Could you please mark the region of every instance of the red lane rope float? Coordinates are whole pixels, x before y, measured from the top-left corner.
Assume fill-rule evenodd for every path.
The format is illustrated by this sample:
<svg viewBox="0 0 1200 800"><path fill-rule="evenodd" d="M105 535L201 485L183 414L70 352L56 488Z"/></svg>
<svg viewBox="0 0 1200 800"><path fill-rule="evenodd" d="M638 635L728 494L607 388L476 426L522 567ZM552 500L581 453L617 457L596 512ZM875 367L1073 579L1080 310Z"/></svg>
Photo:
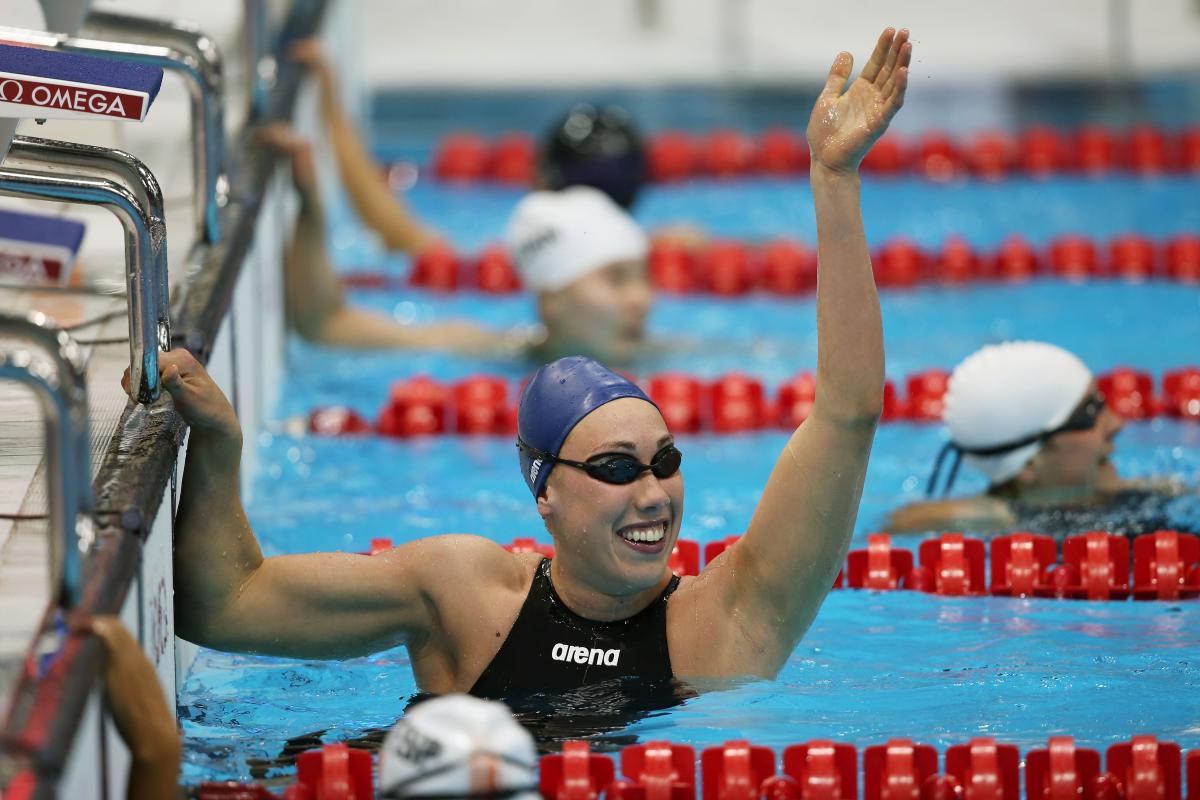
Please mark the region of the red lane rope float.
<svg viewBox="0 0 1200 800"><path fill-rule="evenodd" d="M920 541L916 561L911 550L893 546L889 533L869 534L867 548L851 550L832 587L881 591L911 590L946 596L998 596L1101 600L1180 600L1200 597L1200 536L1164 530L1134 538L1132 565L1127 538L1097 530L1065 538L1062 561L1058 561L1056 542L1048 535L1020 532L992 538L989 543L955 532ZM680 576L697 576L701 570L701 546L693 540L679 539L668 557L668 567ZM526 536L501 546L513 553L537 553L551 559L556 554L553 546ZM703 561L706 566L737 543L741 536L731 535L703 545ZM366 556L392 549L390 538L375 538Z"/></svg>
<svg viewBox="0 0 1200 800"><path fill-rule="evenodd" d="M394 383L375 424L345 406L323 407L310 412L308 428L312 434L330 436L374 434L400 438L447 434L512 436L516 431L517 391L510 391L510 380L499 376L475 375L447 385L423 375ZM709 382L681 373L660 373L647 377L643 384L660 409L669 428L678 433L734 433L772 429L793 430L810 414L816 395L814 374L802 373L780 385L772 398L758 379L739 373L728 374ZM1097 383L1111 409L1126 419L1143 420L1162 415L1184 420L1200 421L1200 367L1186 367L1166 372L1156 393L1154 378L1147 372L1123 367L1098 375ZM890 380L885 383L883 417L884 422L935 422L941 419L949 375L945 370L926 370L907 376L903 398Z"/></svg>
<svg viewBox="0 0 1200 800"><path fill-rule="evenodd" d="M1200 173L1200 125L1170 132L1150 125L1138 125L1122 131L1094 125L1064 132L1047 126L1033 126L1015 134L998 130L984 130L960 140L935 130L907 140L890 134L878 141L863 161L862 172L880 176L911 175L940 183L971 178L993 181L1022 176L1044 178L1056 175L1104 176L1123 172L1143 176ZM734 179L750 175L786 177L803 174L810 166L809 148L802 135L787 129L773 127L756 136L724 128L697 135L671 130L648 137L647 156L651 181L667 183L696 178ZM512 133L494 141L467 132L446 137L438 146L430 166L436 179L454 183L496 182L516 186L531 186L535 175L536 146L532 136Z"/></svg>
<svg viewBox="0 0 1200 800"><path fill-rule="evenodd" d="M1115 278L1136 281L1159 279L1200 284L1200 235L1186 234L1158 242L1132 233L1101 242L1070 233L1057 238L1039 250L1020 236L1013 236L991 251L979 252L960 237L950 237L939 249L926 249L904 239L895 239L873 250L872 261L878 285L887 289L905 289L925 285L961 285L979 282L1019 282L1038 277L1053 277L1074 282ZM693 248L670 240L654 241L648 258L649 279L659 291L675 294L704 293L720 297L737 297L756 292L792 297L816 291L816 251L807 244L787 238L758 243L722 239ZM499 295L521 291L521 280L503 245L492 245L475 255L459 253L442 243L418 253L407 276L369 271L352 271L342 274L342 282L356 289L397 290L411 287L440 292L473 291Z"/></svg>
<svg viewBox="0 0 1200 800"><path fill-rule="evenodd" d="M1046 746L1021 753L1017 746L984 736L946 747L940 772L936 747L900 737L861 748L861 794L859 748L851 743L817 740L785 746L777 760L775 749L740 739L702 749L699 760L699 785L695 748L662 740L623 747L617 764L610 755L592 752L586 741L567 741L560 753L542 756L539 765L539 791L548 800L773 800L1021 800L1022 774L1025 800L1183 800L1184 772L1187 778L1187 800L1200 800L1200 749L1183 754L1179 744L1141 733L1107 748L1102 762L1100 751L1077 746L1072 736L1050 736ZM364 800L371 797L371 754L342 744L307 752L299 756L307 771L298 770L298 783L285 791L284 800ZM205 782L198 790L199 800L278 800L278 796L255 784ZM335 787L323 778L332 772L345 777Z"/></svg>

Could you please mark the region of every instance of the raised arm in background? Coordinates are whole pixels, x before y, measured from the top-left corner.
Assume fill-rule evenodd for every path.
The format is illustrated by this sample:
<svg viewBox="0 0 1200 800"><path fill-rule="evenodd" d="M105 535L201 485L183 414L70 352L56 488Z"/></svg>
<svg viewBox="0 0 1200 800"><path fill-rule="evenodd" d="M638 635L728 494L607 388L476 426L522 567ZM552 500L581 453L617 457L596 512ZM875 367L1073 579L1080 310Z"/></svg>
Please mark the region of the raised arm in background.
<svg viewBox="0 0 1200 800"><path fill-rule="evenodd" d="M322 114L328 127L342 182L359 217L379 235L389 250L415 253L436 242L439 238L417 218L403 201L396 197L379 164L374 159L353 122L346 115L338 95L336 74L316 39L306 39L295 43L288 54L292 59L310 68L318 84Z"/></svg>
<svg viewBox="0 0 1200 800"><path fill-rule="evenodd" d="M289 159L300 203L293 237L284 255L284 290L289 325L307 340L326 345L351 348L386 348L439 350L462 354L499 356L510 355L520 348L521 339L513 334L490 330L470 322L449 321L418 325L402 324L384 314L348 303L342 286L329 259L326 240L326 222L317 186L311 144L285 125L272 125L259 135Z"/></svg>

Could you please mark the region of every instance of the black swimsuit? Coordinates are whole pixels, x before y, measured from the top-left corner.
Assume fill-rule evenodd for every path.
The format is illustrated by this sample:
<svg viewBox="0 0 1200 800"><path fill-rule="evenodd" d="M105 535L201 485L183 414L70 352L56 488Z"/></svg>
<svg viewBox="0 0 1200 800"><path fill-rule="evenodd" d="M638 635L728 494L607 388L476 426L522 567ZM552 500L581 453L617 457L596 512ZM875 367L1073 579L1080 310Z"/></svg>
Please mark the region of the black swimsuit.
<svg viewBox="0 0 1200 800"><path fill-rule="evenodd" d="M1017 521L1015 529L1047 534L1059 540L1067 536L1093 530L1101 530L1131 538L1140 535L1166 529L1188 532L1193 532L1197 524L1188 522L1188 507L1195 508L1197 501L1187 496L1180 497L1143 489L1124 489L1105 494L1094 503L1075 506L1067 505L1049 508L1030 505L1014 500L1006 500Z"/></svg>
<svg viewBox="0 0 1200 800"><path fill-rule="evenodd" d="M666 588L647 608L626 619L607 622L589 620L572 612L555 592L550 575L550 559L543 559L536 569L528 595L504 643L471 689L469 694L490 699L510 699L521 696L569 691L588 685L627 678L650 682L664 682L672 679L666 624L667 600L679 584L679 576L673 576Z"/></svg>

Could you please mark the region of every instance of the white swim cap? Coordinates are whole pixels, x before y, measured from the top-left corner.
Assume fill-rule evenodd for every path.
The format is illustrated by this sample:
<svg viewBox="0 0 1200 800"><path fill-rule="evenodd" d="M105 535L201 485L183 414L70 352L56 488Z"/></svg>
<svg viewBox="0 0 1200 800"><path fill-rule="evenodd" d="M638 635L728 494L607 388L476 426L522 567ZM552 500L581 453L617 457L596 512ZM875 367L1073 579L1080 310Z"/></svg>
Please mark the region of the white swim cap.
<svg viewBox="0 0 1200 800"><path fill-rule="evenodd" d="M986 346L969 356L956 367L949 381L944 401L943 419L955 444L964 448L989 448L1017 441L1061 426L1079 404L1092 381L1092 374L1079 358L1062 348L1042 342L1016 341ZM1017 475L1042 447L1043 441L1036 441L1011 451L987 456L966 454L963 461L984 474L992 485L1000 484Z"/></svg>
<svg viewBox="0 0 1200 800"><path fill-rule="evenodd" d="M505 705L461 694L438 697L416 705L391 729L382 746L379 764L379 789L381 798L430 797L469 797L473 795L503 794L519 800L540 800L537 772L538 759L534 742L530 734L516 722Z"/></svg>
<svg viewBox="0 0 1200 800"><path fill-rule="evenodd" d="M525 286L537 293L558 291L584 275L613 263L645 259L649 250L648 238L639 225L603 192L586 186L574 186L558 191L542 191L530 193L515 208L505 234L506 244L518 268Z"/></svg>

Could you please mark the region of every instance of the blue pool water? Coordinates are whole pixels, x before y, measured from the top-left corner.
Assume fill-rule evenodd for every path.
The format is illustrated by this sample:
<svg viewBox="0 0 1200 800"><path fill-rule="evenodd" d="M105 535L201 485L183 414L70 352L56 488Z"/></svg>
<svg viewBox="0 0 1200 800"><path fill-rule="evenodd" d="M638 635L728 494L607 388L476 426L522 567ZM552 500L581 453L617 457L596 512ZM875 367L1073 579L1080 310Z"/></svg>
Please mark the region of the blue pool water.
<svg viewBox="0 0 1200 800"><path fill-rule="evenodd" d="M866 744L901 735L943 746L982 734L1030 748L1062 732L1093 748L1148 731L1192 748L1200 745L1200 642L1200 602L1091 603L993 598L947 599L915 593L834 592L777 681L753 682L701 695L678 708L637 721L623 733L706 745L741 737L776 746L821 736ZM495 438L392 441L369 437L336 440L290 435L284 422L322 404L348 404L374 419L392 381L419 373L450 379L481 371L521 377L530 365L412 354L346 354L293 341L272 432L261 435L250 517L266 554L366 549L372 536L402 541L442 532L472 532L500 541L545 533L517 471L513 442ZM1200 287L1157 282L1069 284L1043 280L1025 286L930 288L883 294L889 376L897 379L928 366L947 368L982 344L1014 337L1047 339L1074 350L1097 372L1127 363L1155 372L1200 361ZM415 688L403 649L345 662L313 663L202 651L178 700L187 740L186 780L287 774L278 757L288 740L310 733L337 740L394 723ZM901 234L931 247L955 233L984 248L1017 231L1039 244L1068 231L1106 238L1134 230L1156 238L1200 229L1200 195L1194 180L1111 180L933 186L913 181L871 181L864 187L864 215L873 244ZM706 349L637 368L643 374L669 366L708 377L735 369L759 375L770 387L816 362L813 300L696 298L661 300L649 323L654 335L707 342ZM687 494L682 536L706 542L743 530L786 433L683 437ZM814 239L811 197L801 182L748 181L653 189L637 215L650 226L684 219L718 235L752 239L786 235ZM896 505L918 498L942 436L937 426L885 424L877 437L856 533L859 544ZM518 193L490 188L451 189L421 184L408 196L416 210L467 250L497 239ZM1200 425L1160 420L1126 426L1114 461L1126 476L1166 475L1200 487ZM527 299L358 291L352 300L418 322L466 315L501 325L532 321L533 307ZM402 259L383 259L340 208L333 221L338 263L348 268L406 269ZM1175 500L1168 512L1182 525L1200 528L1200 499ZM982 482L964 474L957 491L978 491Z"/></svg>

